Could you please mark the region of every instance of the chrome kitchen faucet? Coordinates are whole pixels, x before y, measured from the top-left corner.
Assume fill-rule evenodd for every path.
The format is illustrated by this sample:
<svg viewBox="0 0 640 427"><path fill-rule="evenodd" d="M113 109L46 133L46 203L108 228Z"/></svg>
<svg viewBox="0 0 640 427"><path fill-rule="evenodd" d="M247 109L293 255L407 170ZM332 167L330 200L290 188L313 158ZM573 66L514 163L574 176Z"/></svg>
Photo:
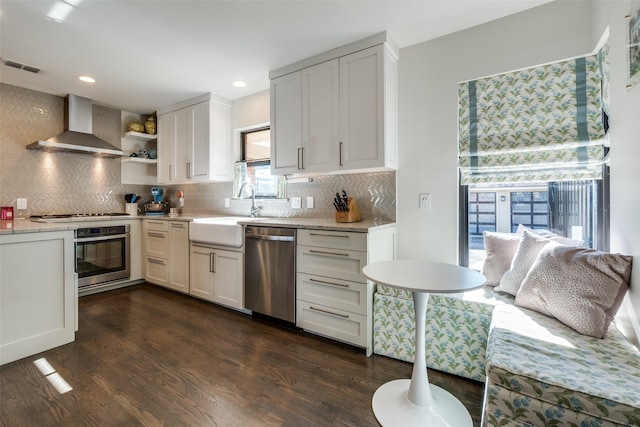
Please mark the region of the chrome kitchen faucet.
<svg viewBox="0 0 640 427"><path fill-rule="evenodd" d="M247 182L246 182L241 185L238 195L237 196L237 197L241 197L244 187L246 186L250 187L252 192L251 194L251 198L252 202L250 214L251 217L256 217L259 209L255 202L255 189L253 185Z"/></svg>

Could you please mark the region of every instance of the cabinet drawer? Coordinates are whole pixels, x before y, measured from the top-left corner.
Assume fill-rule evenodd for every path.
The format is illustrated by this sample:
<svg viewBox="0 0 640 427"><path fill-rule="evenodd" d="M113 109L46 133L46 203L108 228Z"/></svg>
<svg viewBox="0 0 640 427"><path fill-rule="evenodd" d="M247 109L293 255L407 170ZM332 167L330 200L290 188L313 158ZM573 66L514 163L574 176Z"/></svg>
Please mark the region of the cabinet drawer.
<svg viewBox="0 0 640 427"><path fill-rule="evenodd" d="M362 268L367 264L367 253L365 252L337 249L302 246L298 245L296 256L297 271L303 273L338 278L345 280L366 283L366 278L362 273Z"/></svg>
<svg viewBox="0 0 640 427"><path fill-rule="evenodd" d="M168 283L169 272L168 263L166 260L147 257L145 259L145 280L155 284L166 286Z"/></svg>
<svg viewBox="0 0 640 427"><path fill-rule="evenodd" d="M147 230L145 233L146 255L161 258L168 259L169 249L169 237L168 232L157 231L151 230Z"/></svg>
<svg viewBox="0 0 640 427"><path fill-rule="evenodd" d="M168 231L169 224L168 221L160 220L145 220L144 223L145 229L148 230L164 231Z"/></svg>
<svg viewBox="0 0 640 427"><path fill-rule="evenodd" d="M328 307L319 304L298 300L297 303L297 326L309 331L314 332L332 338L360 346L366 347L367 343L367 323L366 316L343 311Z"/></svg>
<svg viewBox="0 0 640 427"><path fill-rule="evenodd" d="M316 230L298 229L297 242L300 245L339 249L363 251L367 251L367 233L348 232L321 230Z"/></svg>
<svg viewBox="0 0 640 427"><path fill-rule="evenodd" d="M296 282L297 298L312 303L320 304L338 309L360 314L367 315L367 295L368 285L364 283L353 282L337 279L314 276L302 273L298 273Z"/></svg>

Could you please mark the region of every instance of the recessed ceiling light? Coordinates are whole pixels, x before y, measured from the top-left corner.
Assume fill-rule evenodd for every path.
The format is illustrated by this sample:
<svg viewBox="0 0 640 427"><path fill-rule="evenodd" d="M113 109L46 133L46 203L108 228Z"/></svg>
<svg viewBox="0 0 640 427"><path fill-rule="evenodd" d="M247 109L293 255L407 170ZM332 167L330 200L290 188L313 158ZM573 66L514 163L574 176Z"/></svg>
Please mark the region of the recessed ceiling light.
<svg viewBox="0 0 640 427"><path fill-rule="evenodd" d="M232 82L234 86L239 88L246 87L246 82L237 80L239 81Z"/></svg>
<svg viewBox="0 0 640 427"><path fill-rule="evenodd" d="M96 81L95 79L89 76L80 76L77 78L82 81L88 83L95 83Z"/></svg>

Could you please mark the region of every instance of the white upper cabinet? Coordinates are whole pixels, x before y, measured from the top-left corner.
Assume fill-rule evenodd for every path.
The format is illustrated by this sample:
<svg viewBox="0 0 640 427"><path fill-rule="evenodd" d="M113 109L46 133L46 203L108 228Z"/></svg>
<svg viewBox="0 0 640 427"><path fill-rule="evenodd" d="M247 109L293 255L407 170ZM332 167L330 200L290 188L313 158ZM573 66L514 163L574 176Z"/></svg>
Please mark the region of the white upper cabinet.
<svg viewBox="0 0 640 427"><path fill-rule="evenodd" d="M339 140L339 98L340 94L339 79L339 61L336 59L302 70L302 133L303 137L302 164L305 173L322 172L335 169L339 162L339 145L335 143Z"/></svg>
<svg viewBox="0 0 640 427"><path fill-rule="evenodd" d="M302 133L301 128L301 73L299 71L271 80L270 86L271 135L272 141L277 139L278 145L271 143L271 163L272 173L276 172L280 174L296 173L301 170Z"/></svg>
<svg viewBox="0 0 640 427"><path fill-rule="evenodd" d="M162 184L173 184L208 181L226 181L232 179L233 153L231 135L231 105L226 101L207 95L192 99L158 111L158 182Z"/></svg>
<svg viewBox="0 0 640 427"><path fill-rule="evenodd" d="M272 174L352 172L397 169L397 53L384 32L380 35L271 72Z"/></svg>

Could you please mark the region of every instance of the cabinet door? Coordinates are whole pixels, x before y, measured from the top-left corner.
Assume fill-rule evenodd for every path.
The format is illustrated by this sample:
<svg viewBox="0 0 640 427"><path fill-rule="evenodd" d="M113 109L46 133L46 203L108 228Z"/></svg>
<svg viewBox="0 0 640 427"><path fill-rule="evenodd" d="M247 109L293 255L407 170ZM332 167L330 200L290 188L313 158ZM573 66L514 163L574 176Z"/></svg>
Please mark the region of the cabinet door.
<svg viewBox="0 0 640 427"><path fill-rule="evenodd" d="M340 139L342 143L341 164L341 169L362 169L380 167L384 166L384 49L382 45L351 54L340 58L340 108L341 112Z"/></svg>
<svg viewBox="0 0 640 427"><path fill-rule="evenodd" d="M179 110L172 112L172 120L174 131L173 130L174 140L173 153L175 160L171 177L172 183L186 182L187 178L189 158L188 151L188 130L189 126L188 115L188 108L184 108Z"/></svg>
<svg viewBox="0 0 640 427"><path fill-rule="evenodd" d="M190 254L190 294L210 301L214 301L214 288L213 259L214 253L213 249L192 244Z"/></svg>
<svg viewBox="0 0 640 427"><path fill-rule="evenodd" d="M169 265L167 259L160 259L147 256L144 261L145 265L144 269L145 271L145 280L151 283L164 286L168 286L169 280Z"/></svg>
<svg viewBox="0 0 640 427"><path fill-rule="evenodd" d="M201 165L194 159L194 179L198 180L202 180L203 172L206 167L207 179L215 181L228 181L233 179L233 165L235 160L233 157L233 144L231 132L231 106L211 100L208 104L207 133L209 139L206 159L203 159Z"/></svg>
<svg viewBox="0 0 640 427"><path fill-rule="evenodd" d="M340 94L339 85L339 61L336 59L302 70L302 156L301 165L305 172L323 172L334 171L339 168L339 98Z"/></svg>
<svg viewBox="0 0 640 427"><path fill-rule="evenodd" d="M189 247L188 224L184 222L171 222L169 226L170 241L169 252L170 267L169 270L169 281L168 286L176 290L183 292L189 292Z"/></svg>
<svg viewBox="0 0 640 427"><path fill-rule="evenodd" d="M297 271L303 273L352 281L366 283L367 279L362 273L362 269L367 263L367 252L314 247L297 245L296 260Z"/></svg>
<svg viewBox="0 0 640 427"><path fill-rule="evenodd" d="M361 346L368 346L368 321L367 316L345 311L315 303L302 300L298 300L296 307L296 325L306 330L314 332L346 342Z"/></svg>
<svg viewBox="0 0 640 427"><path fill-rule="evenodd" d="M187 179L192 180L200 180L205 181L209 179L209 166L210 144L209 121L209 102L205 102L194 105L188 108L187 119L188 119L187 170Z"/></svg>
<svg viewBox="0 0 640 427"><path fill-rule="evenodd" d="M174 170L174 152L173 148L175 144L173 129L173 118L172 113L167 113L158 116L157 123L158 128L157 132L158 136L157 149L158 154L157 173L157 179L158 183L169 183L172 179L171 175Z"/></svg>
<svg viewBox="0 0 640 427"><path fill-rule="evenodd" d="M152 230L146 230L144 235L145 241L146 255L151 257L158 258L167 259L169 255L169 237L167 232Z"/></svg>
<svg viewBox="0 0 640 427"><path fill-rule="evenodd" d="M243 272L243 254L239 252L226 251L222 250L215 250L213 262L213 267L215 278L214 292L215 296L214 301L227 306L239 309L244 309Z"/></svg>
<svg viewBox="0 0 640 427"><path fill-rule="evenodd" d="M270 102L271 112L271 168L272 174L278 174L297 173L301 172L301 139L302 135L301 126L301 72L299 71L271 80Z"/></svg>

